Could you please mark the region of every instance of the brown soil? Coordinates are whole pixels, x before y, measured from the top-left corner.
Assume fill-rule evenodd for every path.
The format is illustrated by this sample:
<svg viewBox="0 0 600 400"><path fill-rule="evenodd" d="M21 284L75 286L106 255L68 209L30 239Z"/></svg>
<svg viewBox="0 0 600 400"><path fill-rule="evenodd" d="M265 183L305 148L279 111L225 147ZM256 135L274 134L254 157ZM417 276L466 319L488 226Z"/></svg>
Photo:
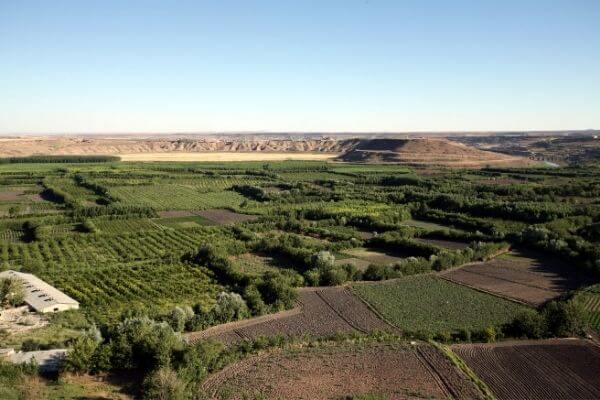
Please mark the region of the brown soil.
<svg viewBox="0 0 600 400"><path fill-rule="evenodd" d="M240 342L244 339L254 339L261 336L271 336L278 335L299 337L303 336L324 337L337 333L381 331L398 332L397 328L391 326L382 320L369 308L346 288L342 287L330 287L326 288L307 288L299 290L299 296L298 303L295 309L275 314L232 323L216 327L200 332L194 332L186 335L186 341L193 342L201 339L212 338L223 341L228 344Z"/></svg>
<svg viewBox="0 0 600 400"><path fill-rule="evenodd" d="M243 360L211 376L203 383L202 390L211 398L245 399L260 395L267 399L339 399L349 395L378 394L389 400L427 398L463 398L476 399L482 397L474 385L458 371L436 350L426 345L413 346L388 344L338 345L333 346L279 351Z"/></svg>
<svg viewBox="0 0 600 400"><path fill-rule="evenodd" d="M258 216L252 215L241 214L233 212L228 210L220 209L211 209L207 210L195 212L195 215L200 216L206 219L221 225L230 224L241 222L252 221L258 219Z"/></svg>
<svg viewBox="0 0 600 400"><path fill-rule="evenodd" d="M373 139L362 141L352 150L340 157L342 161L375 163L382 162L421 165L433 164L443 166L455 166L460 167L494 165L525 165L529 163L527 159L496 153L484 151L479 149L443 139Z"/></svg>
<svg viewBox="0 0 600 400"><path fill-rule="evenodd" d="M464 249L468 247L468 243L458 242L446 240L433 239L423 238L416 238L415 240L419 242L436 246L447 249L454 250L460 250Z"/></svg>
<svg viewBox="0 0 600 400"><path fill-rule="evenodd" d="M16 190L12 191L0 191L0 201L15 201L22 200L23 197L25 193L23 190Z"/></svg>
<svg viewBox="0 0 600 400"><path fill-rule="evenodd" d="M513 342L493 344L459 345L452 346L452 350L462 358L468 365L488 386L498 399L587 399L600 398L600 348L591 342L577 339L554 339L552 340Z"/></svg>
<svg viewBox="0 0 600 400"><path fill-rule="evenodd" d="M587 283L587 279L577 273L567 266L553 259L529 256L515 253L511 253L510 257L499 257L485 262L468 264L463 267L439 275L448 280L532 305L537 307L552 299L556 298L566 292L577 288Z"/></svg>

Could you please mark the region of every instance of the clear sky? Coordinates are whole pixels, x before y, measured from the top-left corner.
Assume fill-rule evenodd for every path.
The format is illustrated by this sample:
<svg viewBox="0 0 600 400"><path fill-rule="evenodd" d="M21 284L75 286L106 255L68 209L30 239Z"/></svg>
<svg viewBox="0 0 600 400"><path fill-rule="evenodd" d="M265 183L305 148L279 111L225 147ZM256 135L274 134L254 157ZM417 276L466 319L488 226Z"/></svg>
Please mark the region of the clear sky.
<svg viewBox="0 0 600 400"><path fill-rule="evenodd" d="M0 0L0 133L180 132L211 131L378 131L579 129L600 128L600 0L531 1L525 0L422 1L382 0L165 1L105 0L48 1Z"/></svg>

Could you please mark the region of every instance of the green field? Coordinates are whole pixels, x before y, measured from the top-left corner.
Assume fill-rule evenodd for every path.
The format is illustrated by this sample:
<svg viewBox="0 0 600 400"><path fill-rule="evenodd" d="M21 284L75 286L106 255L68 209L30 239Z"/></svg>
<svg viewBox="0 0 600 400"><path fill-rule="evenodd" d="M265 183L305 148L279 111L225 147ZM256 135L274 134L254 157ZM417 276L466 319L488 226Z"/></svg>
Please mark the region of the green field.
<svg viewBox="0 0 600 400"><path fill-rule="evenodd" d="M416 276L403 278L393 282L376 284L357 284L353 286L353 290L383 316L388 321L402 329L413 332L424 332L429 333L452 332L462 329L477 330L498 326L511 321L517 313L525 309L524 306L486 294L431 276Z"/></svg>
<svg viewBox="0 0 600 400"><path fill-rule="evenodd" d="M600 285L594 285L578 292L573 300L581 305L586 315L587 322L589 323L590 327L599 332L600 332Z"/></svg>

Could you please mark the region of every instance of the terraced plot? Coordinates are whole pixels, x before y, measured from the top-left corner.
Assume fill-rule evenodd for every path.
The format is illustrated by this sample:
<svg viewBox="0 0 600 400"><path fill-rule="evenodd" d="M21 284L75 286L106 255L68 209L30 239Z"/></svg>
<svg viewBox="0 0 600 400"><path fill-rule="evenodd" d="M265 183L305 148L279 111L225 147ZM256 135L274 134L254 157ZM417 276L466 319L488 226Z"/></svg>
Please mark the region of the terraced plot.
<svg viewBox="0 0 600 400"><path fill-rule="evenodd" d="M373 343L365 345L337 345L318 348L310 348L273 352L240 361L209 377L203 384L201 389L210 399L226 398L231 400L257 398L300 400L341 399L351 395L378 395L390 400L424 398L445 398L478 399L483 397L476 387L440 353L428 345L411 346L400 344L386 344Z"/></svg>
<svg viewBox="0 0 600 400"><path fill-rule="evenodd" d="M483 263L474 263L455 270L450 271L441 275L445 279L519 301L536 307L563 294L568 291L573 290L585 284L589 280L573 269L555 260L536 258L515 252L507 256L501 256Z"/></svg>
<svg viewBox="0 0 600 400"><path fill-rule="evenodd" d="M320 337L328 336L340 332L363 332L380 331L397 332L397 329L389 325L380 319L363 303L345 288L341 287L330 287L326 288L308 288L300 290L297 308L275 314L237 322L211 328L204 331L187 334L187 340L191 342L203 339L212 338L228 343L236 343L246 339L252 339L262 336L268 336L281 335L291 337L307 336Z"/></svg>
<svg viewBox="0 0 600 400"><path fill-rule="evenodd" d="M595 344L584 340L574 339L555 339L538 341L510 342L494 344L455 345L451 347L487 385L499 400L510 399L587 399L600 398L600 348Z"/></svg>

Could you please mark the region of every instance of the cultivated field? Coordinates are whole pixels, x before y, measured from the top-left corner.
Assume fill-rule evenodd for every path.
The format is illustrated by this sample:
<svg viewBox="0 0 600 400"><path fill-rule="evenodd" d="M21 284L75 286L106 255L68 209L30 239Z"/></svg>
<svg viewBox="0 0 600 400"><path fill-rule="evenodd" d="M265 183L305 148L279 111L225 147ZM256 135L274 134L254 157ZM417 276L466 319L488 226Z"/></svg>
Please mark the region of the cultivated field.
<svg viewBox="0 0 600 400"><path fill-rule="evenodd" d="M591 327L598 332L600 332L600 285L597 284L584 289L576 294L574 301L581 305L584 311L587 321Z"/></svg>
<svg viewBox="0 0 600 400"><path fill-rule="evenodd" d="M404 330L434 334L444 332L450 333L461 329L476 330L497 326L510 321L518 313L525 308L520 305L483 293L429 275L427 276L411 276L388 282L355 284L353 290L383 316L389 322Z"/></svg>
<svg viewBox="0 0 600 400"><path fill-rule="evenodd" d="M570 339L554 340L511 342L492 344L453 345L451 350L459 355L478 376L484 381L499 400L510 399L592 399L600 397L600 349L597 344L584 340Z"/></svg>
<svg viewBox="0 0 600 400"><path fill-rule="evenodd" d="M336 399L351 395L377 394L387 399L446 398L475 399L483 398L477 388L438 351L427 345L411 346L399 344L376 344L354 345L342 345L281 351L247 359L232 365L208 378L202 386L202 390L211 398L238 400L258 397L272 399Z"/></svg>
<svg viewBox="0 0 600 400"><path fill-rule="evenodd" d="M314 337L325 337L337 333L382 331L397 332L396 329L382 321L363 303L345 288L341 287L309 288L300 291L297 305L294 310L276 314L271 317L259 317L253 320L234 322L221 327L210 328L203 332L194 332L187 335L187 340L193 342L202 339L212 338L229 344L239 342L245 339L252 339L262 336L268 336L281 335L291 337L309 336Z"/></svg>
<svg viewBox="0 0 600 400"><path fill-rule="evenodd" d="M466 248L470 244L461 242L446 240L435 239L423 238L416 238L415 241L436 246L452 250L461 250Z"/></svg>
<svg viewBox="0 0 600 400"><path fill-rule="evenodd" d="M539 306L550 300L559 296L568 291L575 289L590 281L588 279L565 264L555 259L543 258L535 258L519 253L514 252L508 255L501 256L483 263L474 263L441 275L446 279L465 285L480 289L535 306Z"/></svg>
<svg viewBox="0 0 600 400"><path fill-rule="evenodd" d="M188 152L172 152L170 153L144 153L122 154L119 155L122 161L205 161L209 162L250 161L270 161L293 160L326 160L333 159L339 155L335 153L317 153L269 152L210 152L204 153L196 152L192 153Z"/></svg>

